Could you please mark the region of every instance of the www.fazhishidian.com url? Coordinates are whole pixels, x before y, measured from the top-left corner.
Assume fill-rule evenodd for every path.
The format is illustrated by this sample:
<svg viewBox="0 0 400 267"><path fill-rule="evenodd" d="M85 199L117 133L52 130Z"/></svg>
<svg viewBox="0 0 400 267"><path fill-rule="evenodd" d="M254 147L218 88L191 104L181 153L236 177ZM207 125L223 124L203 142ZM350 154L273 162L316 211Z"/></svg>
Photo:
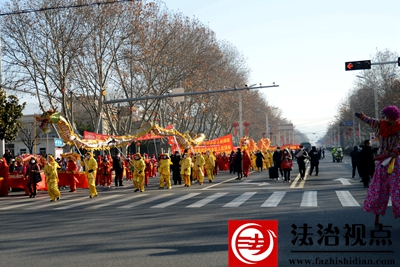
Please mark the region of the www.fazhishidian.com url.
<svg viewBox="0 0 400 267"><path fill-rule="evenodd" d="M327 258L317 257L313 259L288 259L290 265L316 265L351 266L364 266L376 265L387 266L396 266L396 263L394 259L368 259L360 257L329 257Z"/></svg>

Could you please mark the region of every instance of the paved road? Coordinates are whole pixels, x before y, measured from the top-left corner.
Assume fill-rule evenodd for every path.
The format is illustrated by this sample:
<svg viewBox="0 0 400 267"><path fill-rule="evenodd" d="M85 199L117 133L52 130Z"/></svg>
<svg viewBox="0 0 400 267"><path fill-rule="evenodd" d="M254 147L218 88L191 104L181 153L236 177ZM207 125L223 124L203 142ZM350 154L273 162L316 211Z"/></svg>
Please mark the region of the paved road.
<svg viewBox="0 0 400 267"><path fill-rule="evenodd" d="M332 266L352 266L348 264L339 265L341 260L363 261L370 260L374 262L355 266L375 266L378 260L386 260L386 266L392 266L390 260L397 260L397 267L400 263L400 228L389 206L386 216L381 219L384 228L379 231L373 225L373 215L366 213L361 208L366 192L358 178L351 179L351 170L348 157L341 163L332 163L329 157L321 161L319 176L307 176L305 181L298 180L296 166L292 174L292 183L284 183L280 180L269 180L267 172L253 173L242 181L235 180L235 176L223 171L215 178L215 182L190 187L176 186L172 189L159 190L156 178L150 179L150 186L142 193L134 193L132 185L125 181L125 187L108 189L98 188L99 198L89 199L88 190L81 189L76 193L62 192L61 202L50 203L46 192L41 192L36 199L30 199L17 192L12 192L10 197L0 199L0 212L2 220L0 231L0 266L183 266L228 266L228 220L278 220L279 266L322 266L328 259ZM351 238L344 235L348 229L359 234ZM377 234L387 245L376 245ZM308 229L308 236L304 235L304 229Z"/></svg>

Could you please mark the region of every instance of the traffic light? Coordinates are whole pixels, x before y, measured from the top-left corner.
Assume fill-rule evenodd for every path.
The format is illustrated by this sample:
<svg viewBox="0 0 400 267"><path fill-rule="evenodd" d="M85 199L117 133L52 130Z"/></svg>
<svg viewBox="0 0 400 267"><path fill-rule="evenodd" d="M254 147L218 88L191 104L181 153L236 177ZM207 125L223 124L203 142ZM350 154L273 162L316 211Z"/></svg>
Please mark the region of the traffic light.
<svg viewBox="0 0 400 267"><path fill-rule="evenodd" d="M353 70L370 69L371 69L371 60L365 60L361 61L357 61L349 62L345 62L345 69L346 71Z"/></svg>
<svg viewBox="0 0 400 267"><path fill-rule="evenodd" d="M400 57L398 57L398 66L400 66Z"/></svg>

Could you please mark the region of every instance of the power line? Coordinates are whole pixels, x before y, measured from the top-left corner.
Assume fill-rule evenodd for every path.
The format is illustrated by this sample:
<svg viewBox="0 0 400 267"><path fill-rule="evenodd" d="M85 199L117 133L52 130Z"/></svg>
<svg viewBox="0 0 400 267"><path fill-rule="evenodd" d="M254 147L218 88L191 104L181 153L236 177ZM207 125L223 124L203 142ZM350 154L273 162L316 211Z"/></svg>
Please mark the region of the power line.
<svg viewBox="0 0 400 267"><path fill-rule="evenodd" d="M81 4L77 5L63 6L49 7L37 9L30 9L14 11L12 12L0 13L0 17L3 16L16 15L21 14L38 12L50 10L66 9L73 8L77 8L89 6L98 6L107 4L111 4L124 2L128 2L137 1L135 0L116 0L118 1L100 2L88 4Z"/></svg>

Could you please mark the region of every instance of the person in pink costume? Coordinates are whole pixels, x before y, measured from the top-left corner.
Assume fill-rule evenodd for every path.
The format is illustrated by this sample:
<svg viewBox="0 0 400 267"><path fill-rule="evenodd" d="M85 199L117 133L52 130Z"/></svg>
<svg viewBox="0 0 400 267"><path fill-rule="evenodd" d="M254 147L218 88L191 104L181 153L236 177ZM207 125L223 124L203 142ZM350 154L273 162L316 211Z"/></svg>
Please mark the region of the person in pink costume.
<svg viewBox="0 0 400 267"><path fill-rule="evenodd" d="M380 155L374 159L377 163L374 174L367 192L363 207L364 210L375 214L375 225L379 226L379 215L385 215L386 210L390 196L391 196L393 212L396 219L400 216L400 160L399 156L400 152L400 110L395 106L388 106L382 110L382 119L373 118L369 117L362 113L356 113L354 114L364 122L369 124L375 131L375 136L378 138L380 146Z"/></svg>

